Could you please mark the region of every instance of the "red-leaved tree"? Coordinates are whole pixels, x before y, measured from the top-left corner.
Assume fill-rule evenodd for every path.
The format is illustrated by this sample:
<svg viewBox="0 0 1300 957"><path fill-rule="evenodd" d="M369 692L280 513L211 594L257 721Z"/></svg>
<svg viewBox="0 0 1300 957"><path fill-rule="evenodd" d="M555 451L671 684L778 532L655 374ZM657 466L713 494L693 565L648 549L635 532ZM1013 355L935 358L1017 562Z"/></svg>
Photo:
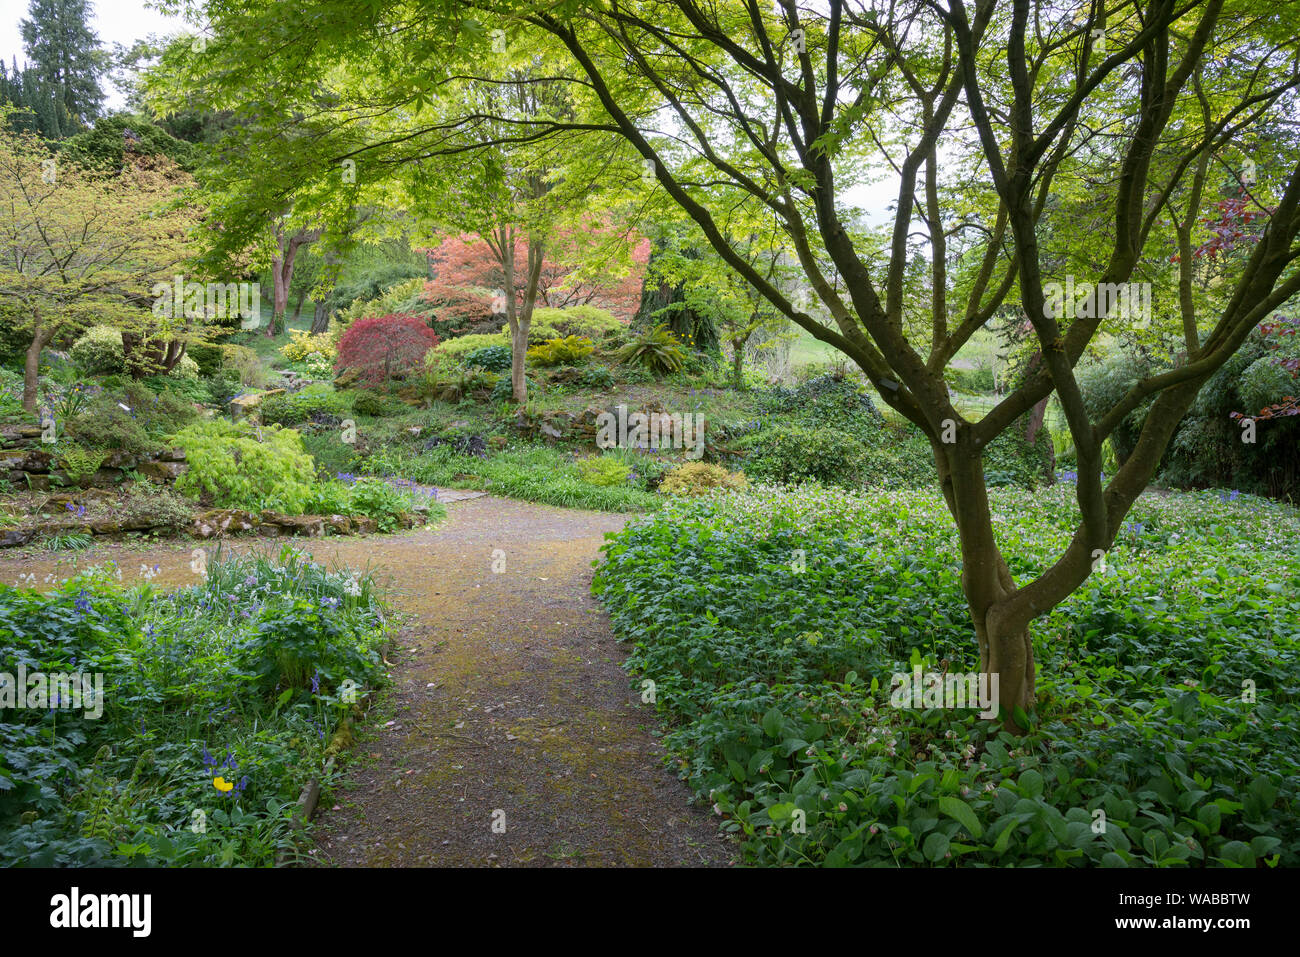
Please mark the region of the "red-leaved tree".
<svg viewBox="0 0 1300 957"><path fill-rule="evenodd" d="M556 308L590 304L607 310L618 318L629 322L638 308L650 250L649 240L642 238L631 250L632 267L628 270L601 269L599 260L602 241L614 238L608 229L597 226L584 230L580 237L574 230L560 230L548 241L537 290L537 305ZM434 278L425 286L425 297L436 305L440 323L454 323L456 332L504 311L504 271L496 254L488 243L473 234L447 238L441 245L427 251ZM514 293L517 304L522 302L528 277L525 270L515 271ZM516 241L516 262L527 262L527 238L521 235ZM586 250L582 268L571 265L578 249Z"/></svg>
<svg viewBox="0 0 1300 957"><path fill-rule="evenodd" d="M416 315L395 313L384 316L358 319L349 326L340 339L335 372L351 369L359 371L358 381L370 384L381 384L396 375L404 375L419 366L428 350L437 345L440 337Z"/></svg>

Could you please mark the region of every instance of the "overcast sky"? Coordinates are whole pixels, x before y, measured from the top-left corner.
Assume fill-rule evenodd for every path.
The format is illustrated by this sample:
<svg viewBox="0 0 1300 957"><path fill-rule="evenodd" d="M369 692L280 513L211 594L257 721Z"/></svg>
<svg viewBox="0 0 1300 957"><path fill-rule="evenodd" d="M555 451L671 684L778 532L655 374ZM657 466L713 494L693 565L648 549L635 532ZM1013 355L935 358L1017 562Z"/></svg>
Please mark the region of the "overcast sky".
<svg viewBox="0 0 1300 957"><path fill-rule="evenodd" d="M182 19L167 16L148 8L146 0L92 0L92 28L98 35L106 49L112 50L115 44L129 46L151 34L165 35L186 30ZM28 0L0 0L0 55L8 66L16 55L20 66L25 62L19 23L28 17ZM107 109L123 107L123 95L110 83L106 83Z"/></svg>

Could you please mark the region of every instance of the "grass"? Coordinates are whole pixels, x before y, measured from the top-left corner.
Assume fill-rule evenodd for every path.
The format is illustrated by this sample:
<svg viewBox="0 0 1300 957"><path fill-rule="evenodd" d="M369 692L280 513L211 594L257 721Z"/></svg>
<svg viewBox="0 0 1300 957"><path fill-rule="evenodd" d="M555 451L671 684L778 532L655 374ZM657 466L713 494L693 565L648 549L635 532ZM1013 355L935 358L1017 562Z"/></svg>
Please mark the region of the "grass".
<svg viewBox="0 0 1300 957"><path fill-rule="evenodd" d="M451 488L476 489L507 497L556 506L615 512L651 511L661 506L661 497L632 486L595 486L583 480L575 464L575 456L557 449L543 446L521 446L482 459L457 454L449 448L443 447L412 455L389 455L372 458L365 466L375 474L395 475L421 483Z"/></svg>

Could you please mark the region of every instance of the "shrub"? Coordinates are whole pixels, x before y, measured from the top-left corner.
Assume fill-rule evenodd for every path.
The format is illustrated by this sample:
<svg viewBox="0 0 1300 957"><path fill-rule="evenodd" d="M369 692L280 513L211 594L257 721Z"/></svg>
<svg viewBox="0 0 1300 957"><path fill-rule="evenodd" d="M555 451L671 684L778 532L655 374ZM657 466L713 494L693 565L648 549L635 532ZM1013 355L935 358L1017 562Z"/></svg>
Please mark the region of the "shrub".
<svg viewBox="0 0 1300 957"><path fill-rule="evenodd" d="M685 355L680 341L666 325L660 325L636 336L616 353L616 357L619 362L628 365L638 366L657 374L665 374L677 371L683 367Z"/></svg>
<svg viewBox="0 0 1300 957"><path fill-rule="evenodd" d="M659 491L667 494L676 495L697 496L706 494L716 489L738 489L747 486L746 476L742 473L732 472L721 466L698 461L683 464L669 471L659 484Z"/></svg>
<svg viewBox="0 0 1300 957"><path fill-rule="evenodd" d="M1280 402L1284 397L1300 395L1300 385L1295 374L1280 364L1274 354L1265 354L1256 359L1242 372L1237 388L1243 407L1242 411L1247 415L1254 415L1269 405Z"/></svg>
<svg viewBox="0 0 1300 957"><path fill-rule="evenodd" d="M309 385L297 392L271 396L263 400L258 407L259 417L263 423L291 426L314 420L336 421L346 410L346 402L327 385Z"/></svg>
<svg viewBox="0 0 1300 957"><path fill-rule="evenodd" d="M187 354L182 356L170 372L170 376L178 379L195 380L199 378L200 371L197 362L189 356L187 349Z"/></svg>
<svg viewBox="0 0 1300 957"><path fill-rule="evenodd" d="M71 347L70 354L79 367L88 375L106 375L119 374L124 371L124 355L121 331L113 326L103 325L96 325L89 328Z"/></svg>
<svg viewBox="0 0 1300 957"><path fill-rule="evenodd" d="M353 323L341 337L338 347L337 370L354 369L359 371L361 380L376 385L395 376L403 376L419 366L427 352L439 343L438 336L418 317L407 314L393 314L384 316L361 319Z"/></svg>
<svg viewBox="0 0 1300 957"><path fill-rule="evenodd" d="M176 488L218 506L256 510L266 508L293 514L300 514L314 479L313 461L304 449L298 432L276 426L256 427L247 422L233 423L223 420L212 420L192 425L175 434L174 441L185 451L188 467L177 479Z"/></svg>
<svg viewBox="0 0 1300 957"><path fill-rule="evenodd" d="M511 377L505 374L496 382L489 395L489 400L493 402L509 402L513 397L513 387ZM533 397L541 391L537 382L530 377L525 376L526 386L529 397Z"/></svg>
<svg viewBox="0 0 1300 957"><path fill-rule="evenodd" d="M597 342L614 337L626 331L627 326L606 310L590 305L578 305L560 309L545 307L538 307L534 309L530 334L535 333L548 338L578 336L587 338Z"/></svg>
<svg viewBox="0 0 1300 957"><path fill-rule="evenodd" d="M745 471L753 479L777 483L796 483L812 480L826 484L851 487L861 485L867 450L858 439L837 429L826 427L806 427L798 425L778 425L764 428L743 438L739 444L748 451L745 460Z"/></svg>
<svg viewBox="0 0 1300 957"><path fill-rule="evenodd" d="M411 411L409 407L399 399L377 392L366 390L361 390L354 393L351 404L353 411L359 414L379 418L398 415Z"/></svg>
<svg viewBox="0 0 1300 957"><path fill-rule="evenodd" d="M583 370L578 382L585 388L602 390L610 388L615 384L614 376L606 366L593 366Z"/></svg>
<svg viewBox="0 0 1300 957"><path fill-rule="evenodd" d="M191 342L187 347L186 355L194 359L201 377L210 377L217 376L221 370L223 359L222 347L218 344L206 342Z"/></svg>
<svg viewBox="0 0 1300 957"><path fill-rule="evenodd" d="M290 362L304 362L313 358L325 360L332 364L336 357L336 348L329 335L324 333L315 335L303 330L290 329L289 334L289 342L280 349L281 354Z"/></svg>
<svg viewBox="0 0 1300 957"><path fill-rule="evenodd" d="M267 381L267 370L265 365L253 349L235 344L225 344L221 347L223 355L223 367L231 372L242 385L254 389L265 388Z"/></svg>
<svg viewBox="0 0 1300 957"><path fill-rule="evenodd" d="M479 367L494 372L505 372L511 369L512 359L510 346L494 345L477 348L465 354L463 360L466 365Z"/></svg>
<svg viewBox="0 0 1300 957"><path fill-rule="evenodd" d="M132 455L143 456L159 451L167 437L195 419L196 413L190 401L168 389L155 393L143 382L128 381L119 385L108 385L89 402L85 410L67 423L66 436L87 448L119 450Z"/></svg>
<svg viewBox="0 0 1300 957"><path fill-rule="evenodd" d="M581 460L575 465L583 480L589 484L602 487L622 484L626 482L631 471L631 467L614 457L598 456Z"/></svg>
<svg viewBox="0 0 1300 957"><path fill-rule="evenodd" d="M988 367L979 367L971 369L957 368L949 366L944 371L944 379L957 391L969 394L985 394L995 392L995 382L993 370Z"/></svg>
<svg viewBox="0 0 1300 957"><path fill-rule="evenodd" d="M532 347L527 350L526 358L528 362L544 367L559 365L573 365L585 361L595 349L591 340L583 337L569 336L563 339L551 339L539 346Z"/></svg>

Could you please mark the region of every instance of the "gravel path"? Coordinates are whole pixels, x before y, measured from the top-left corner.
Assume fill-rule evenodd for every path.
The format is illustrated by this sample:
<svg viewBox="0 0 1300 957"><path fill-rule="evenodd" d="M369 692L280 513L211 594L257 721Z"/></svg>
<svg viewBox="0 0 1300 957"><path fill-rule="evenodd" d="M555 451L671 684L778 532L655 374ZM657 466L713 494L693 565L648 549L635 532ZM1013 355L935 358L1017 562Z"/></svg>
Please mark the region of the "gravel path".
<svg viewBox="0 0 1300 957"><path fill-rule="evenodd" d="M358 733L347 786L323 797L310 859L334 866L720 866L733 861L732 846L717 835L714 817L690 804L688 789L663 766L653 710L640 702L620 664L627 652L613 640L606 615L589 595L592 566L605 534L623 527L625 516L554 508L484 496L450 503L447 520L438 529L356 539L295 540L320 560L373 569L409 622L390 661L393 683ZM107 545L77 554L81 566L115 558L130 579L139 567L157 565L156 586L193 583L189 554L195 543L152 546ZM21 573L64 578L76 569L52 556L30 559L0 554L0 579L13 584ZM256 540L244 540L236 549L258 548Z"/></svg>

